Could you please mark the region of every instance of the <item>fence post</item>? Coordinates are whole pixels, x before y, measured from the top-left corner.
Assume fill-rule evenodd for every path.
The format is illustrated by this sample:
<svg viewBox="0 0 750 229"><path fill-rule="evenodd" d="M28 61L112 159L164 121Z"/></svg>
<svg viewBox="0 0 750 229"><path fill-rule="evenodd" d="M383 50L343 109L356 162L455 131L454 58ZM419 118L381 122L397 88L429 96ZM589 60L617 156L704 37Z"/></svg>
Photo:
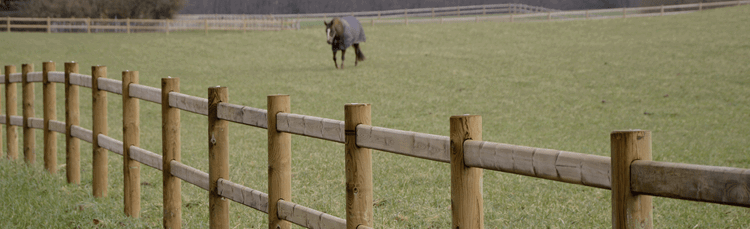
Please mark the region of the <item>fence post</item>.
<svg viewBox="0 0 750 229"><path fill-rule="evenodd" d="M10 18L8 15L6 18L7 29L7 33L8 32L10 33L11 31L11 27Z"/></svg>
<svg viewBox="0 0 750 229"><path fill-rule="evenodd" d="M91 18L87 18L86 20L87 28L87 33L91 33Z"/></svg>
<svg viewBox="0 0 750 229"><path fill-rule="evenodd" d="M35 135L34 130L30 126L29 118L34 116L34 85L28 82L28 73L33 72L34 70L34 64L22 64L22 102L23 124L23 149L24 157L25 161L29 164L33 164L35 161Z"/></svg>
<svg viewBox="0 0 750 229"><path fill-rule="evenodd" d="M123 161L124 209L125 215L135 218L139 218L140 208L140 195L141 191L140 184L140 163L130 158L130 146L140 147L140 121L139 114L140 108L139 103L139 99L131 97L129 93L130 84L138 84L139 80L138 71L122 71L122 101L123 115Z"/></svg>
<svg viewBox="0 0 750 229"><path fill-rule="evenodd" d="M551 21L551 12L548 12L548 18L547 16L548 21Z"/></svg>
<svg viewBox="0 0 750 229"><path fill-rule="evenodd" d="M208 23L207 19L204 19L204 32L207 36L208 27Z"/></svg>
<svg viewBox="0 0 750 229"><path fill-rule="evenodd" d="M405 10L404 9L405 24L406 25L408 25L408 17L407 12L409 11Z"/></svg>
<svg viewBox="0 0 750 229"><path fill-rule="evenodd" d="M171 21L170 19L166 19L166 35L169 35L170 29L170 21Z"/></svg>
<svg viewBox="0 0 750 229"><path fill-rule="evenodd" d="M585 19L589 19L589 10L586 10L585 13Z"/></svg>
<svg viewBox="0 0 750 229"><path fill-rule="evenodd" d="M371 104L355 104L345 104L345 149L346 205L346 221L348 229L355 229L360 225L373 227L373 197L371 149L358 147L356 143L356 128L358 124L371 125Z"/></svg>
<svg viewBox="0 0 750 229"><path fill-rule="evenodd" d="M460 9L461 8L457 7L457 15L459 18L461 14L460 13Z"/></svg>
<svg viewBox="0 0 750 229"><path fill-rule="evenodd" d="M57 120L56 103L56 84L49 82L48 73L55 70L56 66L54 62L48 61L50 62L43 62L43 125L44 157L44 165L48 172L53 174L57 174L57 138L56 132L50 131L49 126L50 120Z"/></svg>
<svg viewBox="0 0 750 229"><path fill-rule="evenodd" d="M630 190L630 166L633 161L638 160L651 160L651 131L633 130L628 131L615 131L611 133L611 149L612 217L612 227L616 229L625 228L652 228L652 197L645 195L635 195Z"/></svg>
<svg viewBox="0 0 750 229"><path fill-rule="evenodd" d="M208 105L209 109L208 116L209 163L209 209L210 216L209 220L210 228L229 228L229 200L221 197L218 192L217 187L217 183L218 179L228 179L228 121L219 119L217 109L219 103L224 103L228 102L228 91L227 87L210 87L208 90Z"/></svg>
<svg viewBox="0 0 750 229"><path fill-rule="evenodd" d="M432 8L432 18L436 17L435 16L435 10L436 9ZM379 15L380 17L380 14Z"/></svg>
<svg viewBox="0 0 750 229"><path fill-rule="evenodd" d="M268 207L269 225L269 229L287 229L291 227L291 223L278 218L277 204L280 199L291 202L291 134L277 131L276 126L277 121L276 114L281 113L287 113L291 112L289 95L271 95L267 97L267 104L268 110L267 114L268 132L268 194L269 202Z"/></svg>
<svg viewBox="0 0 750 229"><path fill-rule="evenodd" d="M247 28L247 19L245 18L243 18L243 34L246 34Z"/></svg>
<svg viewBox="0 0 750 229"><path fill-rule="evenodd" d="M71 126L75 125L79 125L79 105L78 86L71 83L70 77L71 73L79 73L79 67L77 63L73 62L65 62L65 95L66 97L65 101L66 139L66 177L68 183L80 184L80 156L79 139L71 135Z"/></svg>
<svg viewBox="0 0 750 229"><path fill-rule="evenodd" d="M626 18L626 8L623 8L622 12L623 14L623 18Z"/></svg>
<svg viewBox="0 0 750 229"><path fill-rule="evenodd" d="M464 162L464 154L463 145L466 140L482 141L482 118L478 115L461 115L450 117L451 183L452 228L484 228L484 221L482 187L482 176L483 172L481 168L475 168L467 167Z"/></svg>
<svg viewBox="0 0 750 229"><path fill-rule="evenodd" d="M664 5L661 5L660 12L660 16L663 16L664 14Z"/></svg>
<svg viewBox="0 0 750 229"><path fill-rule="evenodd" d="M699 11L702 11L702 2L703 1L699 2Z"/></svg>
<svg viewBox="0 0 750 229"><path fill-rule="evenodd" d="M181 161L181 151L180 147L181 141L180 128L180 110L169 106L169 92L179 92L179 78L161 78L161 84L162 130L162 156L163 198L163 224L164 228L172 228L176 229L181 228L181 180L171 174L171 161Z"/></svg>
<svg viewBox="0 0 750 229"><path fill-rule="evenodd" d="M93 178L92 182L93 194L94 197L107 197L108 173L108 151L97 143L99 134L108 135L107 116L107 92L99 89L98 86L98 82L99 78L106 78L107 74L107 70L106 66L92 66L92 77L91 84L93 124L92 130L93 166Z"/></svg>
<svg viewBox="0 0 750 229"><path fill-rule="evenodd" d="M51 33L51 21L50 17L47 17L47 33Z"/></svg>
<svg viewBox="0 0 750 229"><path fill-rule="evenodd" d="M130 18L127 18L126 21L127 25L126 26L127 34L130 34L131 30L130 29L130 23L131 25L130 20Z"/></svg>
<svg viewBox="0 0 750 229"><path fill-rule="evenodd" d="M18 138L17 133L16 126L11 125L11 116L17 116L17 88L16 83L11 83L9 82L11 74L16 73L16 67L13 65L6 65L4 71L5 69L5 86L6 108L6 116L7 154L8 159L13 160L18 159Z"/></svg>

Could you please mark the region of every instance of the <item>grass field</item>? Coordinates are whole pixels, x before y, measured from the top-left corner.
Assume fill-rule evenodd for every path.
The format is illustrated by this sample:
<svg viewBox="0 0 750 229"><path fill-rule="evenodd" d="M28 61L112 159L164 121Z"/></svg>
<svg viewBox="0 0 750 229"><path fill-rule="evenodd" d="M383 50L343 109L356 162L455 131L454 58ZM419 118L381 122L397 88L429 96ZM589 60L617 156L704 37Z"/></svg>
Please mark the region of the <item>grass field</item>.
<svg viewBox="0 0 750 229"><path fill-rule="evenodd" d="M54 60L61 72L65 61L78 61L82 74L91 74L90 65L107 65L109 78L119 79L122 70L139 70L141 84L159 87L160 77L180 77L182 93L206 97L208 86L229 86L229 102L265 109L267 94L291 94L293 113L343 120L343 104L357 102L372 103L372 125L448 136L450 115L469 114L483 115L483 140L609 156L609 132L624 129L643 129L653 131L653 160L708 165L750 168L750 63L750 5L674 16L587 21L524 23L478 23L364 26L369 40L361 46L368 59L355 68L353 51L349 51L345 70L334 70L330 49L324 42L323 27L297 31L237 33L233 32L150 34L80 34L0 33L0 65L34 63L38 72L43 61ZM65 185L64 167L56 176L42 171L42 131L37 131L37 163L30 167L19 161L0 160L0 228L161 227L161 174L156 170L142 166L142 219L128 219L122 212L122 159L114 153L109 156L109 196L97 200L91 196L91 145L82 141L82 185ZM610 191L490 171L484 171L485 225L489 228L603 228L611 226ZM375 213L376 228L447 228L450 224L450 165L374 151L373 158ZM293 202L344 218L344 145L296 136L292 140ZM750 228L750 209L659 198L654 199L654 226L668 228ZM267 182L266 131L230 123L230 180L266 193ZM182 112L182 156L185 163L207 172L206 117ZM206 228L208 224L208 196L206 192L183 181L183 219L185 228ZM141 147L160 154L160 105L141 102ZM233 202L230 208L231 228L265 228L266 215ZM109 134L121 140L121 97L109 94ZM91 129L90 90L81 88L81 126ZM58 135L58 164L64 164L64 138ZM36 117L41 117L41 84L36 85ZM62 86L58 86L58 117L64 118Z"/></svg>

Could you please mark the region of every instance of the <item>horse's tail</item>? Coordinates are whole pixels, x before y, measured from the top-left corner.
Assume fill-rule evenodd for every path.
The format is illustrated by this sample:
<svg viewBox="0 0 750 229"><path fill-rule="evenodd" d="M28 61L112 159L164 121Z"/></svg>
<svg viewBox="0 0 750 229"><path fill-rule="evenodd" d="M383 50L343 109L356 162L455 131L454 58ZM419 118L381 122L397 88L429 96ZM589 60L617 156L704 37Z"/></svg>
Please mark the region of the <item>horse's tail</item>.
<svg viewBox="0 0 750 229"><path fill-rule="evenodd" d="M366 59L365 56L359 48L356 48L355 51L356 57L358 62L359 61L364 61Z"/></svg>

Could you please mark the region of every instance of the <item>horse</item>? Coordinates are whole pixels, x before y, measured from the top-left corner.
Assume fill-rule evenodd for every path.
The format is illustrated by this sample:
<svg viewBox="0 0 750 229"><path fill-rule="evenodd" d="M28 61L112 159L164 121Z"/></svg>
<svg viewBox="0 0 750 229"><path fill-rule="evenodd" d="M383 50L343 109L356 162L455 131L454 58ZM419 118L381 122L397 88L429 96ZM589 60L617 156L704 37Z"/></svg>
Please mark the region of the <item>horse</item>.
<svg viewBox="0 0 750 229"><path fill-rule="evenodd" d="M351 16L341 18L339 17L335 17L329 22L324 21L326 28L327 43L332 46L334 64L338 70L339 66L336 59L336 54L338 50L341 50L341 61L342 59L341 69L344 69L345 50L350 46L354 47L356 56L355 63L355 68L359 61L364 61L365 57L358 44L366 41L365 33L359 21L355 18Z"/></svg>

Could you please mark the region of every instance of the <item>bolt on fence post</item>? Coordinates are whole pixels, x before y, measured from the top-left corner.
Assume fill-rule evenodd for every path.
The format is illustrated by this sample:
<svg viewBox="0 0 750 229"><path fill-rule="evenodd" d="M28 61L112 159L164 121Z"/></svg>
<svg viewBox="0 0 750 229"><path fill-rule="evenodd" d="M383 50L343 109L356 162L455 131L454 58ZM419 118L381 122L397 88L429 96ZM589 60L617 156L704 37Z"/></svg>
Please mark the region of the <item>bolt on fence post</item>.
<svg viewBox="0 0 750 229"><path fill-rule="evenodd" d="M140 183L140 163L130 158L130 146L140 147L140 119L139 114L140 108L139 103L139 99L131 97L129 91L131 84L138 84L139 80L139 76L138 71L122 71L122 85L123 131L123 167L124 209L125 215L135 218L139 218L141 208L140 203L141 190Z"/></svg>
<svg viewBox="0 0 750 229"><path fill-rule="evenodd" d="M54 71L56 67L54 62L48 61L50 62L43 62L43 118L44 164L45 169L50 173L55 174L57 173L57 133L49 130L49 124L50 120L57 120L56 103L56 84L49 82L48 76L50 71Z"/></svg>
<svg viewBox="0 0 750 229"><path fill-rule="evenodd" d="M107 66L92 66L92 77L91 84L93 124L92 131L93 164L92 168L93 176L92 185L94 197L107 197L108 175L108 150L102 147L98 143L98 138L99 134L107 136L108 132L107 119L107 92L99 89L98 86L98 80L107 76Z"/></svg>
<svg viewBox="0 0 750 229"><path fill-rule="evenodd" d="M208 106L209 110L208 115L209 173L209 209L210 216L209 220L210 228L228 228L229 220L229 200L221 197L218 192L217 185L218 179L228 179L228 121L219 119L217 110L219 103L224 103L228 102L228 91L227 87L210 87L208 90Z"/></svg>
<svg viewBox="0 0 750 229"><path fill-rule="evenodd" d="M11 125L11 116L17 116L17 88L16 83L10 83L10 75L16 72L16 67L13 65L6 65L4 71L5 69L5 86L6 108L6 132L7 140L6 144L7 148L7 159L14 160L18 159L18 140L16 126Z"/></svg>
<svg viewBox="0 0 750 229"><path fill-rule="evenodd" d="M651 160L651 135L650 131L635 130L629 131L615 131L611 133L611 159L612 221L612 228L618 229L623 228L652 228L652 197L645 195L636 195L631 192L630 167L633 161L640 160Z"/></svg>
<svg viewBox="0 0 750 229"><path fill-rule="evenodd" d="M356 128L358 124L371 125L371 104L345 104L345 149L346 205L346 224L348 229L355 229L360 225L373 227L373 201L372 160L371 149L358 147L356 143Z"/></svg>
<svg viewBox="0 0 750 229"><path fill-rule="evenodd" d="M468 140L482 141L482 118L478 115L461 115L450 117L451 183L452 228L484 228L483 196L482 195L482 178L483 172L481 168L475 168L467 167L464 162L464 142Z"/></svg>
<svg viewBox="0 0 750 229"><path fill-rule="evenodd" d="M166 228L181 228L181 180L171 174L171 161L181 161L181 151L180 147L181 141L180 128L180 109L169 106L169 92L180 92L179 78L161 78L161 100L162 122L162 158L163 196L163 226Z"/></svg>
<svg viewBox="0 0 750 229"><path fill-rule="evenodd" d="M75 125L79 125L79 90L77 85L71 83L71 79L70 75L73 73L77 74L79 71L79 67L77 63L73 62L65 62L65 106L66 112L65 111L66 128L66 178L68 183L80 184L80 154L79 139L71 135L71 126Z"/></svg>
<svg viewBox="0 0 750 229"><path fill-rule="evenodd" d="M34 64L22 64L22 99L23 127L23 152L25 161L29 164L33 164L35 161L35 134L34 129L30 127L30 120L28 119L34 117L34 85L28 82L28 73L34 72Z"/></svg>
<svg viewBox="0 0 750 229"><path fill-rule="evenodd" d="M277 131L276 125L277 121L277 113L287 113L291 112L289 95L271 95L267 97L268 149L268 196L269 202L268 207L269 229L287 229L291 227L291 223L278 218L278 200L291 201L291 134Z"/></svg>

